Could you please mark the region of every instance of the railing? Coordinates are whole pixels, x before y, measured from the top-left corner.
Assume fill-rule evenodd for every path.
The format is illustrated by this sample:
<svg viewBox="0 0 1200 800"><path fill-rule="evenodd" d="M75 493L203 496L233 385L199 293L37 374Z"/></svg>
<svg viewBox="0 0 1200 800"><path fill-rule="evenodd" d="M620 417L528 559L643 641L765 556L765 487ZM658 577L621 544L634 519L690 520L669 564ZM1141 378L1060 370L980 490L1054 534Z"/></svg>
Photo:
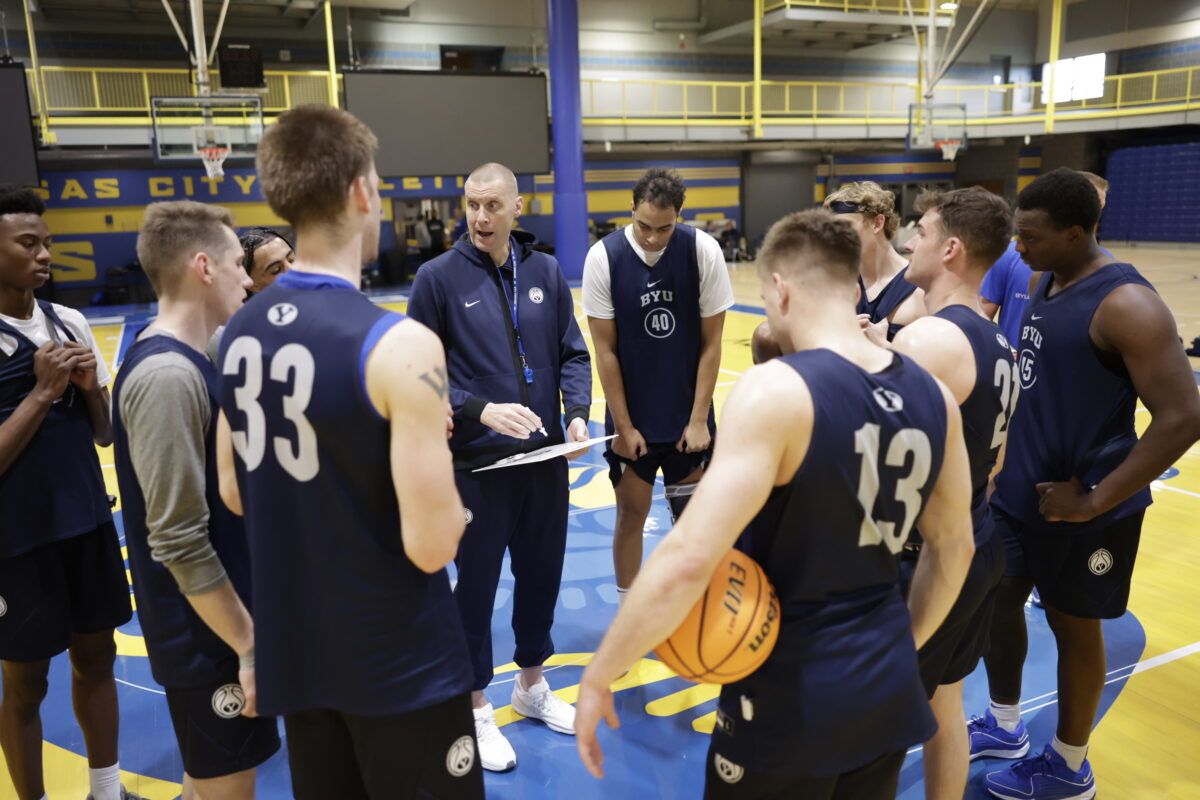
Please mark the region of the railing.
<svg viewBox="0 0 1200 800"><path fill-rule="evenodd" d="M635 125L746 126L752 123L754 84L749 81L704 81L584 79L581 88L584 123L588 125ZM906 124L909 104L917 102L917 86L911 83L855 81L762 81L762 112L764 125L815 124ZM1105 79L1103 96L1089 100L1056 102L1055 120L1108 118L1200 108L1200 66L1110 76ZM960 103L966 106L968 126L1039 122L1046 118L1040 81L1003 84L939 84L931 101L939 103Z"/></svg>
<svg viewBox="0 0 1200 800"><path fill-rule="evenodd" d="M913 13L928 15L931 3L936 6L935 11L939 16L951 16L957 11L955 7L942 8L942 0L866 0L779 0L772 2L768 1L764 9L764 14L782 8L799 8L863 13L867 12L897 14L907 14L910 1Z"/></svg>
<svg viewBox="0 0 1200 800"><path fill-rule="evenodd" d="M584 79L581 83L583 123L590 126L702 126L745 127L752 124L754 93L753 81ZM105 123L147 124L151 96L191 96L194 90L188 69L42 67L42 79L50 125ZM907 124L908 106L918 100L915 83L858 81L763 81L761 98L763 125L834 124L888 125ZM1057 102L1054 120L1093 119L1200 109L1200 66L1196 66L1106 77L1102 97L1081 101ZM1037 123L1046 119L1041 82L972 85L942 82L931 99L938 103L960 103L966 106L968 126ZM263 111L272 116L302 103L328 103L328 73L324 71L267 71ZM30 76L30 95L34 103L41 94Z"/></svg>
<svg viewBox="0 0 1200 800"><path fill-rule="evenodd" d="M151 96L190 96L194 94L190 71L185 69L100 68L47 66L41 68L46 100L46 112L52 116L98 114L136 115L149 114ZM328 73L323 71L267 71L264 76L267 87L262 94L265 113L275 114L304 103L329 103ZM37 101L41 94L32 83L32 70L27 70L33 114L38 114ZM219 76L213 74L215 88L220 89Z"/></svg>

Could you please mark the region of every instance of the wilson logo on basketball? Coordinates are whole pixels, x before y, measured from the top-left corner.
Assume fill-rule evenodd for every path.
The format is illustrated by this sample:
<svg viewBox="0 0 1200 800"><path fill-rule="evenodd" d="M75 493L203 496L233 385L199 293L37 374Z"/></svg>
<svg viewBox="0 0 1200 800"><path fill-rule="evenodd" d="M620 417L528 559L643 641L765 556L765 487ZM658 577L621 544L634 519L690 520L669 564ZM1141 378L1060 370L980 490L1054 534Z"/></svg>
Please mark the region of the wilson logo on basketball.
<svg viewBox="0 0 1200 800"><path fill-rule="evenodd" d="M780 608L776 593L760 565L743 552L733 550L727 554L714 573L704 594L677 630L655 650L655 654L669 667L683 678L700 683L728 684L743 679L759 668L769 655L778 639Z"/></svg>

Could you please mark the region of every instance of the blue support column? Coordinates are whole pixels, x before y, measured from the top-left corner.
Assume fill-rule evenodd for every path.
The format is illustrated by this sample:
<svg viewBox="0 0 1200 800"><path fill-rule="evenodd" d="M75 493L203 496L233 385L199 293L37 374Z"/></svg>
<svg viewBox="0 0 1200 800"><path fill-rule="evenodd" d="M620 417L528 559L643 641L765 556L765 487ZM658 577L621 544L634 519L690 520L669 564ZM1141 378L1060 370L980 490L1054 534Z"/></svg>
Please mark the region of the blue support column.
<svg viewBox="0 0 1200 800"><path fill-rule="evenodd" d="M569 280L581 278L588 246L587 201L584 178L580 83L578 0L547 0L552 132L553 145L555 242L556 254L565 275Z"/></svg>

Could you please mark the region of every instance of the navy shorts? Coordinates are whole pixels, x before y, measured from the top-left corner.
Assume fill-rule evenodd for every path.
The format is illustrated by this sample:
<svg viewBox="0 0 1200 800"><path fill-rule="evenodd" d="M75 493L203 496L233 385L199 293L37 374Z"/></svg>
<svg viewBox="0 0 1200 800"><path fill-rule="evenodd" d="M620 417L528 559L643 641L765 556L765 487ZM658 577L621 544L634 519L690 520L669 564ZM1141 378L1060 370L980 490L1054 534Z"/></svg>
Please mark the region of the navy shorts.
<svg viewBox="0 0 1200 800"><path fill-rule="evenodd" d="M1046 531L1034 529L993 506L997 534L1005 538L1008 559L1005 576L1032 579L1045 606L1069 615L1089 619L1111 619L1121 617L1126 611L1144 514L1142 510L1096 529L1076 534Z"/></svg>
<svg viewBox="0 0 1200 800"><path fill-rule="evenodd" d="M632 469L639 478L648 484L653 485L659 470L663 473L664 484L668 486L678 484L699 469L705 468L712 456L712 444L704 451L694 453L680 452L676 447L676 443L647 444L648 452L634 461L623 458L611 450L611 440L609 446L605 451L604 456L609 465L609 476L614 488L618 485L626 469Z"/></svg>
<svg viewBox="0 0 1200 800"><path fill-rule="evenodd" d="M185 770L192 778L205 779L223 777L254 768L265 762L279 750L281 745L276 719L272 717L248 717L240 715L246 702L235 671L224 678L201 688L165 688L167 702Z"/></svg>
<svg viewBox="0 0 1200 800"><path fill-rule="evenodd" d="M130 621L132 614L129 585L115 527L111 521L88 533L48 544L14 557L0 558L0 661L33 662L52 658L69 648L71 634L91 634L113 629Z"/></svg>
<svg viewBox="0 0 1200 800"><path fill-rule="evenodd" d="M887 754L864 766L836 776L772 775L761 775L750 772L719 754L715 741L710 747L707 759L704 800L739 800L743 798L759 800L891 800L895 797L906 751Z"/></svg>
<svg viewBox="0 0 1200 800"><path fill-rule="evenodd" d="M978 547L971 562L962 590L943 623L918 652L918 660L921 678L928 696L932 697L938 686L957 683L971 674L987 651L990 643L989 634L997 589L1004 574L1005 545L998 534L994 534ZM902 575L907 593L917 559L906 555L902 560Z"/></svg>

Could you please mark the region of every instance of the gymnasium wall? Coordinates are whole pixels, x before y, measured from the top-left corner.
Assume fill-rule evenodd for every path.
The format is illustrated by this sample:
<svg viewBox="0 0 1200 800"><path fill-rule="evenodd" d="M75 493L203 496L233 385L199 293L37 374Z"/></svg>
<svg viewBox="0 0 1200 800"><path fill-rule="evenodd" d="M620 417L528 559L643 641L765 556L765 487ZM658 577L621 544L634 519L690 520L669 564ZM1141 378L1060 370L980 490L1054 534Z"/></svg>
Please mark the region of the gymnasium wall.
<svg viewBox="0 0 1200 800"><path fill-rule="evenodd" d="M225 178L209 179L201 169L150 169L43 171L41 193L48 206L46 218L54 240L52 270L56 288L66 290L99 289L108 269L127 265L135 260L136 233L148 202L188 199L222 204L231 210L239 227L284 225L264 201L252 166L227 166ZM597 224L624 224L630 220L631 188L645 169L652 166L676 167L689 187L683 218L689 221L741 220L741 183L739 162L732 159L668 160L585 163L589 219ZM462 197L463 176L384 178L380 192L385 198L381 228L381 252L396 247L399 243L391 201ZM519 175L518 182L526 206L520 225L551 245L554 240L554 175Z"/></svg>

